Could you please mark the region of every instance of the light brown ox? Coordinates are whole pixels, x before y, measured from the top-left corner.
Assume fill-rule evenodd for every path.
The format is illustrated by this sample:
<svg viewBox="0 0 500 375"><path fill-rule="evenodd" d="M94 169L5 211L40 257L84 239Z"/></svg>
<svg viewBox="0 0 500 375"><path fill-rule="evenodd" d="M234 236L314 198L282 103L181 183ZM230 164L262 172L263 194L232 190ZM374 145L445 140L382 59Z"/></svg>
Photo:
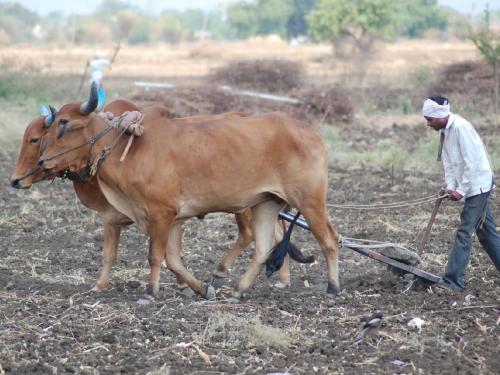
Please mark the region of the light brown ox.
<svg viewBox="0 0 500 375"><path fill-rule="evenodd" d="M328 166L327 146L321 136L312 128L282 113L273 113L227 120L218 120L189 124L162 117L144 109L144 122L148 129L137 139L123 163L118 161L127 141L118 137L117 131L112 129L105 135L106 123L92 111L97 104L97 91L93 86L88 102L63 105L47 134L48 144L38 162L53 174L68 169L79 172L90 158L94 163L106 146L115 145L97 172L99 184L107 200L116 208L134 220L141 230L150 235L150 250L149 254L150 274L147 292L155 296L159 289L160 266L166 254L167 267L187 282L190 287L204 297L209 288L190 274L181 261L178 244L180 240L177 229L189 218L212 212L240 212L247 208L252 207L256 249L249 267L238 283L234 296L238 299L251 286L268 257L274 241L274 229L279 211L287 204L300 210L320 245L326 258L328 283L327 294L333 296L339 291L338 271L339 237L327 216L326 201ZM68 129L65 135L60 138L62 128ZM92 142L96 143L92 149L88 145Z"/></svg>
<svg viewBox="0 0 500 375"><path fill-rule="evenodd" d="M95 286L95 291L101 291L108 288L111 269L116 262L119 240L122 227L132 224L132 220L115 209L105 198L95 178L88 178L83 181L72 181L75 192L80 201L87 207L98 212L101 217L104 229L103 234L104 238L103 251L103 268ZM25 189L30 188L32 184L44 180L53 178L52 174L47 174L37 163L39 158L42 139L47 134L48 128L45 124L46 116L38 116L26 128L17 161L15 170L11 178L11 185L16 188ZM218 264L213 276L220 278L227 276L227 271L230 266L253 241L253 234L251 228L251 209L236 213L235 217L238 228L238 238L230 251ZM126 111L140 110L137 106L129 101L121 99L109 103L104 107L104 111L119 115ZM286 286L290 284L290 277L287 257L283 266L278 273L278 286ZM196 116L178 119L179 121L192 122L201 121L211 117L215 118L228 117L240 117L241 113L228 113L223 115L213 116ZM164 107L156 106L159 116L169 116L168 110ZM282 230L278 223L276 231L279 240ZM177 281L181 286L181 280Z"/></svg>

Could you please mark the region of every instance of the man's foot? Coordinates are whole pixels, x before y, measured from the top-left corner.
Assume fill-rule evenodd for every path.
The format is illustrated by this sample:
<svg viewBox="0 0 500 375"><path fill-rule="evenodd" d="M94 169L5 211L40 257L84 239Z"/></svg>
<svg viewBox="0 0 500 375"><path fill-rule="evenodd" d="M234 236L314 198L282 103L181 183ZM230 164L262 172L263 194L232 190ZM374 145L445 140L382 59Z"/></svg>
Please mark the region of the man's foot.
<svg viewBox="0 0 500 375"><path fill-rule="evenodd" d="M438 289L454 291L463 291L463 288L458 287L453 284L450 283L444 279L441 279L438 283L434 284L434 287Z"/></svg>

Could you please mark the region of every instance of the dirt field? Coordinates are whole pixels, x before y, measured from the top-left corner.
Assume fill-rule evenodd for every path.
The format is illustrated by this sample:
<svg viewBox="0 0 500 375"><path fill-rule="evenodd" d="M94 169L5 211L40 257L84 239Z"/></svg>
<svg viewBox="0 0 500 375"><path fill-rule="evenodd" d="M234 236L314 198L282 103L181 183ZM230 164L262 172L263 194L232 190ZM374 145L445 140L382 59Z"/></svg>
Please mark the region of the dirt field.
<svg viewBox="0 0 500 375"><path fill-rule="evenodd" d="M303 63L310 78L315 82L336 81L346 85L357 84L360 67L367 71L363 74L370 78L365 83L390 82L398 87L404 82L400 79L419 67L433 68L448 62L469 60L479 58L475 48L470 42L452 41L445 43L433 41L404 41L394 44L379 43L370 57L363 57L360 61L340 60L333 56L329 45L324 44L293 47L281 41L257 39L249 42L214 42L138 47L122 46L111 69L106 75L106 80L115 82L124 77L154 80L169 78L174 83L188 83L206 75L212 70L231 60L274 58L293 60ZM3 47L0 51L0 60L13 61L17 67L29 64L42 68L44 72L59 75L69 74L79 76L83 73L86 62L92 58L95 51L99 50L107 56L111 57L116 47L112 45L93 47L40 47L28 46ZM79 80L74 83L76 89Z"/></svg>
<svg viewBox="0 0 500 375"><path fill-rule="evenodd" d="M325 298L325 266L316 241L305 230L297 229L294 240L304 252L315 255L319 261L309 266L292 264L292 287L277 291L262 274L242 304L230 304L220 292L216 301L206 301L198 297L186 297L177 289L172 275L166 270L162 274L162 289L158 298L147 306L139 304L147 278L147 238L132 227L123 233L118 262L114 270L111 290L100 294L91 291L101 262L102 235L99 217L78 204L70 182L41 183L28 191L10 190L4 177L0 199L3 208L0 225L0 338L0 364L6 373L107 373L218 374L289 372L293 374L362 373L495 373L500 363L498 355L500 314L498 274L476 242L469 270L467 291L463 293L451 293L430 288L402 293L408 280L394 275L383 266L348 249L342 250L340 266L343 291L334 302ZM331 171L329 202L337 204L403 201L427 195L439 189L439 176L401 175L394 182L388 175L368 170L337 170ZM330 210L330 215L340 232L351 237L393 241L414 247L430 213L430 204L389 211L362 211ZM184 260L195 275L208 282L212 269L235 239L236 228L231 215L213 214L202 220L190 220L184 228ZM447 202L437 219L425 258L425 267L440 274L457 221L460 206ZM382 313L386 322L377 338L355 346L354 339L362 323L376 312ZM0 167L3 176L9 176L15 160L14 151L2 150ZM234 267L227 285L232 286L243 271L251 251L247 251ZM407 325L414 316L425 320L420 331ZM500 215L500 202L494 198L496 217Z"/></svg>
<svg viewBox="0 0 500 375"><path fill-rule="evenodd" d="M475 239L466 292L459 293L424 287L403 292L410 278L393 275L384 265L344 248L340 257L341 294L333 301L326 298L325 263L315 239L306 230L296 229L293 240L306 254L313 254L318 260L311 265L292 264L292 287L280 290L262 274L241 304L228 303L222 289L214 302L183 294L169 270L162 270L160 294L156 300L141 305L148 274L148 240L133 225L122 232L118 260L113 272L111 290L101 293L91 291L101 266L103 238L100 217L79 204L70 182L41 183L23 192L11 188L8 180L13 170L18 147L17 141L4 140L0 153L0 287L0 374L54 374L64 373L87 374L267 374L271 373L312 374L416 373L423 374L496 374L500 365L500 276ZM252 48L235 44L181 46L178 50L123 49L115 66L107 76L112 94L130 98L133 80L146 79L174 82L198 81L228 58L275 56L305 60L310 79L340 81L349 70L348 64L328 60L328 46L312 46L299 50L281 45L270 48L257 43ZM442 176L417 171L392 173L381 167L354 168L331 165L329 204L369 204L405 201L431 195L439 189ZM340 233L348 237L395 242L414 248L431 214L431 203L392 210L362 211L329 208L329 215ZM232 215L210 214L203 220L193 219L186 223L183 240L184 262L197 277L208 282L215 266L236 239L236 227ZM338 125L339 141L358 153L378 147L383 142L410 150L428 133L419 118L409 120L386 113L378 117L364 118L351 126ZM405 43L383 47L370 66L370 78L391 82L416 68L421 57L437 64L475 57L474 49L468 44ZM70 76L66 90L73 93L81 70L94 49L33 49L27 47L1 49L0 58L34 62L52 75ZM438 215L422 265L432 273L441 274L459 218L460 205L447 201ZM30 102L0 103L1 119L23 129L35 113ZM378 335L356 346L353 341L364 322L376 313L382 313L385 323ZM232 287L244 271L252 252L250 248L235 264L225 285ZM481 134L500 134L498 122L476 121ZM496 195L492 201L497 222L500 222L500 199ZM407 325L415 316L425 321L421 329ZM390 125L405 120L404 126Z"/></svg>

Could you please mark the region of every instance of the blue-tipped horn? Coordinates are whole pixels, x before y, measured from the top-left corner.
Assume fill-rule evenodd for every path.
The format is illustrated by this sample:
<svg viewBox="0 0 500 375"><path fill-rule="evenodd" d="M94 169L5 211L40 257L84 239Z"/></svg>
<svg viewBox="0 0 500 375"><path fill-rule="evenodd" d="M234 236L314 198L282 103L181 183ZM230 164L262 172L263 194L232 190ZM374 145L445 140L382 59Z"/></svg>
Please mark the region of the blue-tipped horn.
<svg viewBox="0 0 500 375"><path fill-rule="evenodd" d="M53 107L49 105L48 107L44 105L40 105L40 111L41 115L45 116L45 118L44 123L45 127L50 127L57 113L57 110Z"/></svg>
<svg viewBox="0 0 500 375"><path fill-rule="evenodd" d="M41 104L43 105L40 105L39 109L40 115L46 116L50 114L50 112L49 108L45 105Z"/></svg>
<svg viewBox="0 0 500 375"><path fill-rule="evenodd" d="M105 104L106 100L106 94L104 89L102 85L101 85L98 90L98 104L94 112L100 112L103 108Z"/></svg>
<svg viewBox="0 0 500 375"><path fill-rule="evenodd" d="M97 107L98 103L98 86L96 82L92 82L90 91L90 95L89 100L83 103L80 108L80 113L83 115L87 115L94 111Z"/></svg>

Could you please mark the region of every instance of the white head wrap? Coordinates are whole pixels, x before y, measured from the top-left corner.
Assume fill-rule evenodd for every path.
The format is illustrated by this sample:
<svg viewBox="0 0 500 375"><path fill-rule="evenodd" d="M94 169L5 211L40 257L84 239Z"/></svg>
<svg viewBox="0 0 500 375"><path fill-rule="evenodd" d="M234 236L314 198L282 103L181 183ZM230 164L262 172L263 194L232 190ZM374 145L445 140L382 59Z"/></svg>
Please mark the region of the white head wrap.
<svg viewBox="0 0 500 375"><path fill-rule="evenodd" d="M450 115L450 107L449 102L446 102L446 104L441 105L430 99L426 99L423 104L422 112L424 117L439 118L444 118Z"/></svg>

